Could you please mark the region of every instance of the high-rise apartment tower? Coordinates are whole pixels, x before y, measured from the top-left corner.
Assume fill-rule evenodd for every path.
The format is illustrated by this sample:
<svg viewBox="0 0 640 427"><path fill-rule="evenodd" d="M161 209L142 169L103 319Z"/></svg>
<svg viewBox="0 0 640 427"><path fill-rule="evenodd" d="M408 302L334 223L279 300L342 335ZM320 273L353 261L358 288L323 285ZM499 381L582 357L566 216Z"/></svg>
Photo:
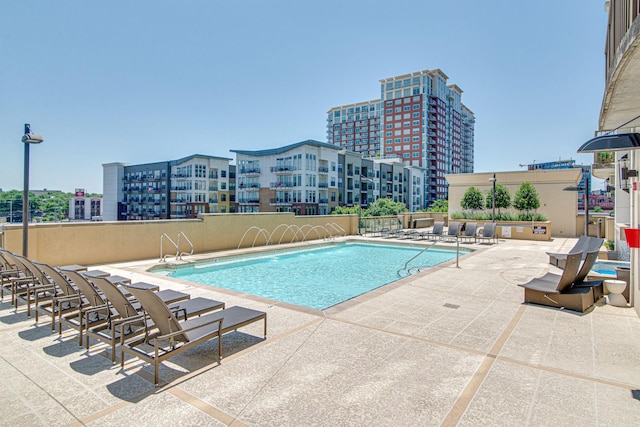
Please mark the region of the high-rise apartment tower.
<svg viewBox="0 0 640 427"><path fill-rule="evenodd" d="M327 124L327 142L334 145L372 157L397 159L405 164L423 168L425 173L424 192L421 205L426 208L431 202L448 197L445 174L473 173L474 157L474 134L475 118L473 112L461 103L462 90L456 85L447 85L448 76L438 69L421 71L380 80L380 99L334 107L328 111Z"/></svg>

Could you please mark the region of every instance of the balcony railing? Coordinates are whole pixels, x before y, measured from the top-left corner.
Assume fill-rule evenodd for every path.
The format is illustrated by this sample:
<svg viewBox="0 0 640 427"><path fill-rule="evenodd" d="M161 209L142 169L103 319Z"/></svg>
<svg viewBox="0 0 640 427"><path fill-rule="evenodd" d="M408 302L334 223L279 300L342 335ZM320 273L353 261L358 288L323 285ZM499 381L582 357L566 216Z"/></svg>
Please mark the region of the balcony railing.
<svg viewBox="0 0 640 427"><path fill-rule="evenodd" d="M270 184L270 189L290 188L293 187L293 183L291 182L273 182L271 183Z"/></svg>
<svg viewBox="0 0 640 427"><path fill-rule="evenodd" d="M640 14L640 1L636 0L618 0L609 2L610 6L608 29L605 46L606 73L607 83L609 82L614 73L623 52L630 48L634 39L633 37L627 37L632 26L639 27L640 23L637 18Z"/></svg>

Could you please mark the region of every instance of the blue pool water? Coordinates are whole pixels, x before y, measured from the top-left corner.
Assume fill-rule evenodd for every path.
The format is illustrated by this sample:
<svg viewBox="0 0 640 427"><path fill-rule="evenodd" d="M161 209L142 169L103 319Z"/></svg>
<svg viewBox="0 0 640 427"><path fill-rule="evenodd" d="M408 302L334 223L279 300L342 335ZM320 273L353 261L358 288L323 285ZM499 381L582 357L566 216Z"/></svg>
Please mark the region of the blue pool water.
<svg viewBox="0 0 640 427"><path fill-rule="evenodd" d="M186 267L180 267L168 273L164 270L155 272L187 280L321 310L357 296L399 279L398 273L413 256L420 255L410 263L408 267L431 267L455 258L456 251L431 248L420 254L424 247L407 247L387 245L352 243L340 243L311 249L307 248L294 251L276 251L208 262ZM403 277L407 275L406 271L402 271ZM461 250L461 254L470 252Z"/></svg>
<svg viewBox="0 0 640 427"><path fill-rule="evenodd" d="M616 267L624 267L629 268L630 262L614 261L609 261L597 260L594 264L591 271L601 275L609 275L616 276Z"/></svg>

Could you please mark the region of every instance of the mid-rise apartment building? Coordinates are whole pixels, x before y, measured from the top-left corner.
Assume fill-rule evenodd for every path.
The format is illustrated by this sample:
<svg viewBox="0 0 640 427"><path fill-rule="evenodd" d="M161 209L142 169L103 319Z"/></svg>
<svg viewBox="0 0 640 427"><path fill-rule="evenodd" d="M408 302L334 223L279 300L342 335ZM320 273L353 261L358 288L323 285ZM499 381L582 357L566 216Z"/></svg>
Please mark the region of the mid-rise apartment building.
<svg viewBox="0 0 640 427"><path fill-rule="evenodd" d="M389 198L396 202L404 203L409 210L414 211L422 207L424 172L420 167L406 165L396 159L371 159L352 151L340 149L334 145L312 140L308 140L275 149L255 151L231 150L237 154L237 196L238 212L293 212L299 215L329 214L336 206L359 207L366 208L381 197Z"/></svg>
<svg viewBox="0 0 640 427"><path fill-rule="evenodd" d="M338 168L339 161L338 157L339 149L332 145L312 140L308 140L278 148L254 151L240 150L230 150L236 154L237 186L237 202L238 212L293 212L299 215L322 215L330 213L332 209L339 205Z"/></svg>
<svg viewBox="0 0 640 427"><path fill-rule="evenodd" d="M380 99L333 107L327 113L327 142L344 149L379 158L394 158L406 165L424 168L425 177L420 203L423 208L435 200L447 197L447 185L444 174L473 172L474 156L474 136L475 118L472 111L461 103L462 91L458 85L447 85L448 77L440 69L421 71L380 80Z"/></svg>
<svg viewBox="0 0 640 427"><path fill-rule="evenodd" d="M198 213L235 212L234 192L235 180L235 167L229 164L232 159L195 154L178 160L132 165L121 163L103 164L103 216L105 220L145 220L179 218L196 218Z"/></svg>
<svg viewBox="0 0 640 427"><path fill-rule="evenodd" d="M91 197L85 196L85 192L84 189L75 189L75 196L70 198L68 210L68 217L70 221L91 221L89 220L97 221L102 220L103 207L102 198L98 197Z"/></svg>

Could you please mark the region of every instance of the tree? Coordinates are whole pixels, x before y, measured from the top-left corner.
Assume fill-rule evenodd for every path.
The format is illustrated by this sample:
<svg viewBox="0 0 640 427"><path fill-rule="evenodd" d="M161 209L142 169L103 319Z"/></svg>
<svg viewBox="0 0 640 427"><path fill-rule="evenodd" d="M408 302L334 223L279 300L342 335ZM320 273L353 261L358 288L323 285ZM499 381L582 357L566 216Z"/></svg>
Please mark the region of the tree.
<svg viewBox="0 0 640 427"><path fill-rule="evenodd" d="M507 208L511 206L511 197L509 192L507 188L497 183L496 185L495 207L499 209L502 208ZM485 204L486 208L493 208L493 197L492 199L493 191L492 187L487 193Z"/></svg>
<svg viewBox="0 0 640 427"><path fill-rule="evenodd" d="M531 183L525 181L521 184L516 193L514 199L513 203L513 207L521 211L524 211L528 217L530 211L537 209L540 205L539 197L535 188Z"/></svg>
<svg viewBox="0 0 640 427"><path fill-rule="evenodd" d="M363 211L363 216L387 216L396 215L403 212L406 212L407 210L406 206L402 203L398 202L393 202L393 200L388 198L379 198L377 201L370 205L369 209ZM367 215L364 215L366 211Z"/></svg>
<svg viewBox="0 0 640 427"><path fill-rule="evenodd" d="M426 212L444 212L444 213L448 212L448 200L446 199L438 199L431 203L428 208Z"/></svg>
<svg viewBox="0 0 640 427"><path fill-rule="evenodd" d="M333 214L337 215L354 214L358 214L358 207L356 206L350 207L342 206L338 206L330 213Z"/></svg>
<svg viewBox="0 0 640 427"><path fill-rule="evenodd" d="M461 203L461 207L464 209L470 209L474 210L481 209L484 207L482 194L478 188L472 186L468 188L463 197Z"/></svg>

